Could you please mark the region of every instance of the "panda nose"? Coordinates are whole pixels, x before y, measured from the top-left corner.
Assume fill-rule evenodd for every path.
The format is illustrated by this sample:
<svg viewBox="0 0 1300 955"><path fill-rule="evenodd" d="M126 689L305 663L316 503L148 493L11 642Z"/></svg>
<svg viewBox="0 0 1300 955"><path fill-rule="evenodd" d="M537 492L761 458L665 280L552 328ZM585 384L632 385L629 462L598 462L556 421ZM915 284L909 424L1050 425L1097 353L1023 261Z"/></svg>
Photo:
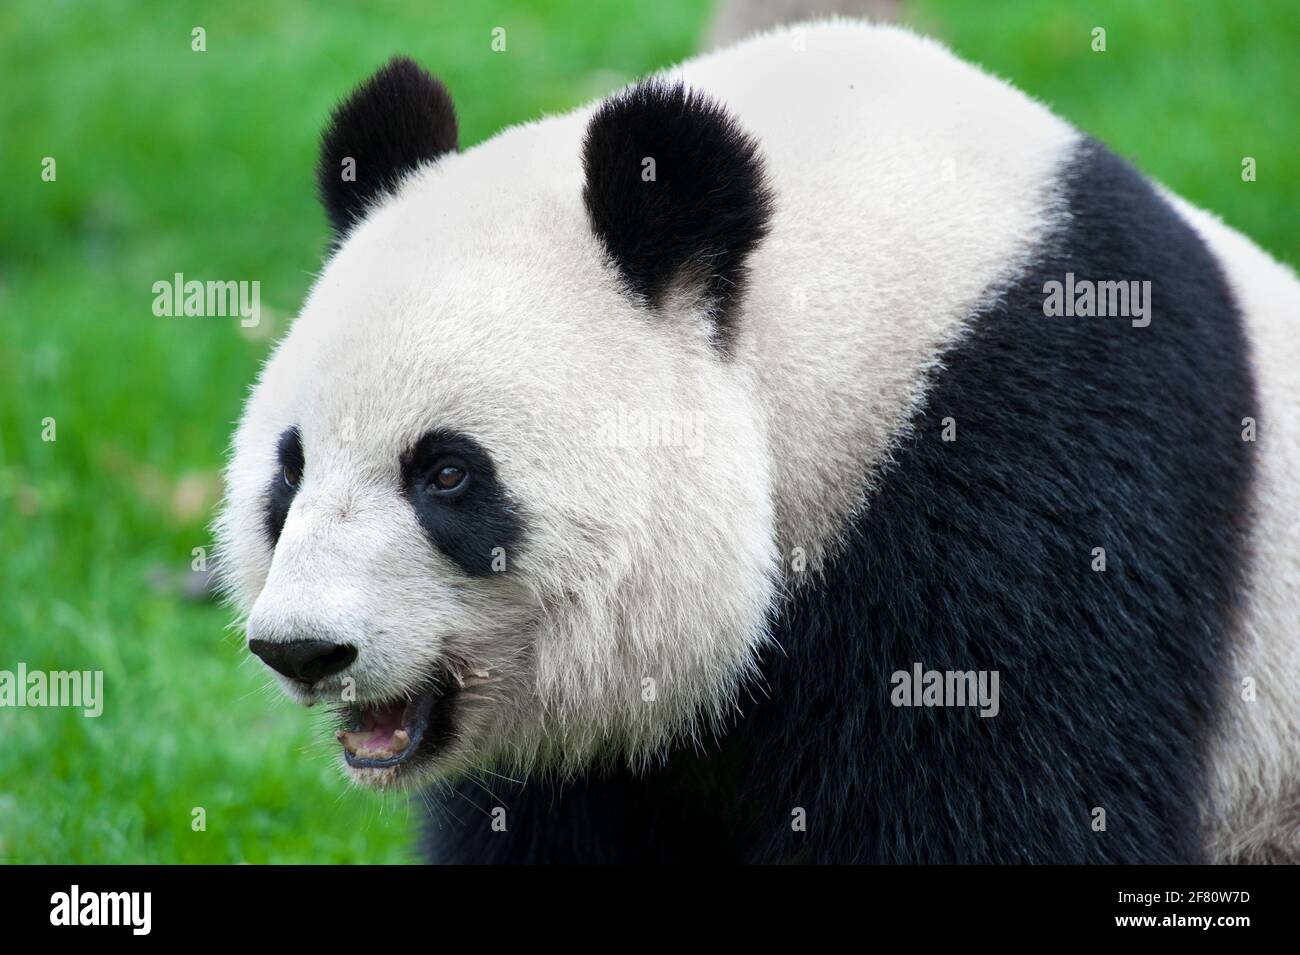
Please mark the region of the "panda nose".
<svg viewBox="0 0 1300 955"><path fill-rule="evenodd" d="M319 640L298 640L285 642L251 639L248 644L250 650L274 670L287 677L309 684L341 671L350 665L357 657L356 647Z"/></svg>

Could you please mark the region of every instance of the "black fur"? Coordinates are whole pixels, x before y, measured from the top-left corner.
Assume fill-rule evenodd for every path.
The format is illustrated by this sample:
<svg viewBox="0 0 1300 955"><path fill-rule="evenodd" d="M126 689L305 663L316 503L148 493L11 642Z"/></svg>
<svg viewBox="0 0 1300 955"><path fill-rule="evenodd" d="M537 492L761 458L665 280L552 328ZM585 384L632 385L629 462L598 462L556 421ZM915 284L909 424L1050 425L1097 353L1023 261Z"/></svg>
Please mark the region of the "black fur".
<svg viewBox="0 0 1300 955"><path fill-rule="evenodd" d="M470 575L485 576L493 573L494 549L502 547L506 570L512 557L511 550L523 537L523 516L500 482L492 458L484 448L466 434L440 430L427 433L401 460L402 488L432 544ZM438 494L430 483L442 461L452 461L469 472L464 484L454 495Z"/></svg>
<svg viewBox="0 0 1300 955"><path fill-rule="evenodd" d="M628 289L657 307L670 286L680 278L695 282L713 306L717 340L724 348L731 343L733 308L743 290L746 258L767 233L772 204L757 145L725 110L701 94L656 79L640 83L602 105L591 120L582 150L586 181L584 199L592 229L604 245ZM644 160L654 159L655 181L643 180Z"/></svg>
<svg viewBox="0 0 1300 955"><path fill-rule="evenodd" d="M1126 163L1089 143L1066 172L1069 224L997 303L973 318L971 334L949 352L927 403L825 577L785 605L775 635L782 649L765 660L765 693L728 737L726 750L742 752L743 780L733 780L729 756L713 757L717 799L698 799L685 828L712 833L704 846L718 858L768 862L1187 862L1201 859L1197 813L1206 789L1206 735L1214 724L1245 556L1254 446L1240 440L1241 418L1258 414L1242 323L1217 263L1201 241ZM645 857L656 851L661 829L618 825L628 813L660 818L663 773L646 778L587 779L566 804L543 783L509 794L511 833L493 833L478 812L464 812L466 829L433 836L455 860ZM1136 329L1124 318L1050 318L1043 315L1044 284L1069 272L1093 280L1152 280L1151 326ZM918 662L928 669L1000 671L1000 714L982 719L973 708L895 708L889 676ZM743 820L735 841L709 820ZM1106 548L1108 570L1091 570L1093 547ZM941 441L943 418L956 419L957 441ZM794 810L806 812L806 832L791 831ZM1093 831L1094 808L1105 809L1106 831ZM665 851L699 855L698 846L667 844Z"/></svg>
<svg viewBox="0 0 1300 955"><path fill-rule="evenodd" d="M273 548L277 544L293 500L304 475L305 461L300 432L297 427L291 427L281 434L277 447L275 472L268 485L265 504L265 526ZM286 469L299 476L292 486L285 481Z"/></svg>
<svg viewBox="0 0 1300 955"><path fill-rule="evenodd" d="M318 191L338 241L365 213L375 197L393 188L403 175L423 163L458 149L458 127L452 100L444 85L408 58L395 57L359 87L335 110L323 134L317 170ZM343 159L355 160L355 181L343 180Z"/></svg>
<svg viewBox="0 0 1300 955"><path fill-rule="evenodd" d="M739 827L746 821L735 813L734 792L719 792L713 760L682 752L675 757L671 766L634 777L623 771L564 782L548 777L517 784L497 775L463 780L451 793L442 795L439 810L426 823L426 835L432 863L521 864L588 864L737 863L742 860ZM492 831L492 809L505 808L505 832Z"/></svg>

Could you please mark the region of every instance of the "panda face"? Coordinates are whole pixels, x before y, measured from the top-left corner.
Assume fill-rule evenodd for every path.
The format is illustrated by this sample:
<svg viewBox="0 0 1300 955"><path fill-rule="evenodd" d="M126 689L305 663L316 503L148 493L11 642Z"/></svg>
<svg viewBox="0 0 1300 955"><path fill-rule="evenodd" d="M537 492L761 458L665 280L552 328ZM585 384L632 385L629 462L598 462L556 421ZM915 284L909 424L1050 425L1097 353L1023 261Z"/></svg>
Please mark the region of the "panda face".
<svg viewBox="0 0 1300 955"><path fill-rule="evenodd" d="M246 618L249 646L295 700L337 708L341 757L354 780L375 785L417 782L485 766L572 768L606 756L643 760L674 738L726 713L764 640L776 566L763 422L748 368L728 356L717 322L728 305L688 267L659 279L647 268L630 281L630 254L609 237L617 190L599 179L598 121L617 122L609 104L588 125L582 115L513 130L465 154L425 155L382 185L363 208L336 199L330 217L347 230L295 322L264 369L236 434L218 532L227 587ZM433 81L399 63L376 77L391 109L393 82L419 98ZM327 157L350 111L371 92L364 86L340 111L326 140ZM401 145L356 144L355 155L398 155ZM593 213L592 193L604 188L605 206Z"/></svg>

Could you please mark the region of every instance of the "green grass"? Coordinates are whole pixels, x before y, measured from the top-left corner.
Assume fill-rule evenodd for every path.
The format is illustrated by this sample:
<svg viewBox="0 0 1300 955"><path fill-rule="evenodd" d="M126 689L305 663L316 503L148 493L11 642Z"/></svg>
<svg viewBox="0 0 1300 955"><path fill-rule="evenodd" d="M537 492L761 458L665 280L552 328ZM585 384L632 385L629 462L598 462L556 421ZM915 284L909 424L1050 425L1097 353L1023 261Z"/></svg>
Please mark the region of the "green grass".
<svg viewBox="0 0 1300 955"><path fill-rule="evenodd" d="M246 662L224 611L150 584L160 567L183 577L195 547L206 546L216 471L244 393L269 345L269 335L246 337L235 320L154 318L151 284L171 276L261 280L265 332L282 333L320 263L326 225L313 199L311 173L317 134L331 102L391 54L406 51L442 75L456 96L466 145L510 124L570 106L693 52L709 12L690 0L626 3L618 13L580 0L443 5L421 1L360 5L87 3L11 0L0 8L0 166L7 186L0 258L0 668L104 670L106 711L96 720L65 709L0 709L0 860L24 862L404 861L418 814L404 799L349 790L339 777L313 717L264 690L266 677ZM1013 80L1193 200L1216 210L1283 259L1299 261L1294 90L1300 87L1300 9L1284 3L1106 3L1087 15L1056 2L989 4L924 0L909 15L968 57ZM1091 52L1088 31L1107 27L1108 52ZM1257 158L1259 181L1242 183L1239 161ZM490 52L490 30L507 28L507 53ZM189 49L194 26L207 29L207 53ZM57 159L57 181L39 180L44 156ZM191 830L194 808L206 810L206 832ZM46 417L57 421L57 441L41 440Z"/></svg>

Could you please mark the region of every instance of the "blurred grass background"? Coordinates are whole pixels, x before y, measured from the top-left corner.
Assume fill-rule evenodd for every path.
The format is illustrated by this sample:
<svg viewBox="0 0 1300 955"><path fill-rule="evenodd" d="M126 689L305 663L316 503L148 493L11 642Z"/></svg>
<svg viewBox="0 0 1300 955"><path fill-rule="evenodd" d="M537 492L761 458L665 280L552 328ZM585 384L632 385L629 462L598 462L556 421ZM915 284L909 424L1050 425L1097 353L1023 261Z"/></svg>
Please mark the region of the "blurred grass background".
<svg viewBox="0 0 1300 955"><path fill-rule="evenodd" d="M0 708L0 862L388 862L412 860L411 834L420 814L409 800L347 789L313 717L283 701L245 656L222 608L182 599L193 548L206 546L223 450L258 364L294 312L319 264L327 229L312 192L316 137L332 103L395 51L408 53L444 77L456 98L466 147L509 124L570 107L698 50L711 18L710 4L683 0L597 5L571 0L435 4L420 0L361 5L145 3L8 0L0 8L0 162L7 185L0 245L0 669L103 669L107 698L103 717L88 720L73 710ZM1293 266L1300 260L1296 90L1300 88L1300 4L1236 2L970 3L963 0L916 0L905 5L904 19L1036 96L1186 197L1211 209ZM263 325L251 335L233 319L156 318L151 284L176 272L191 278L261 280ZM490 52L491 29L507 28L507 53ZM1107 29L1107 52L1092 52L1090 30ZM1258 182L1240 179L1245 155L1258 161ZM207 52L191 52L191 29L205 28ZM41 182L41 161L56 159L57 181ZM57 441L42 442L42 420L57 420ZM192 812L206 810L206 831L192 831Z"/></svg>

